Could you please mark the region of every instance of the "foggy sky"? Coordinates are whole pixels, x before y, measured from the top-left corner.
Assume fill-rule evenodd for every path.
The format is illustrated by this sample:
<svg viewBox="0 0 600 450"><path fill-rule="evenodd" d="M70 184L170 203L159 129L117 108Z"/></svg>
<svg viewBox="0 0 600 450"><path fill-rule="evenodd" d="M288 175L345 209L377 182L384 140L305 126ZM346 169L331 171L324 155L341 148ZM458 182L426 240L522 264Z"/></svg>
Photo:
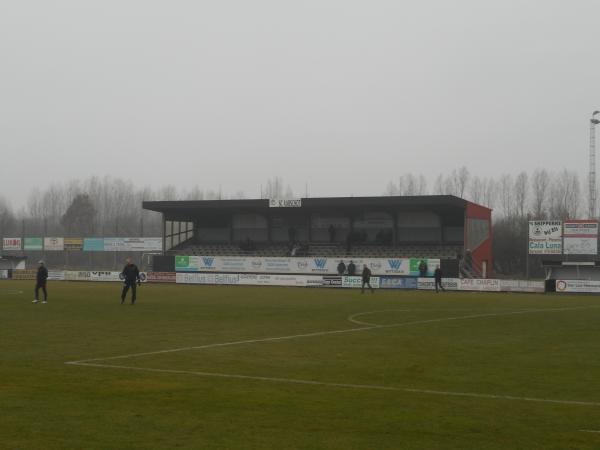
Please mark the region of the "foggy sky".
<svg viewBox="0 0 600 450"><path fill-rule="evenodd" d="M154 1L142 0L63 1L0 0L0 193L19 207L32 187L92 175L125 177L139 186L173 184L181 189L197 185L229 194L242 189L248 197L257 197L267 178L280 175L301 196L307 183L310 195L376 195L384 192L387 182L406 172L427 175L432 186L436 174L464 165L477 174L496 175L543 167L554 171L565 167L586 174L589 120L592 111L600 108L599 5L597 1L460 0L370 1L337 0L269 1Z"/></svg>

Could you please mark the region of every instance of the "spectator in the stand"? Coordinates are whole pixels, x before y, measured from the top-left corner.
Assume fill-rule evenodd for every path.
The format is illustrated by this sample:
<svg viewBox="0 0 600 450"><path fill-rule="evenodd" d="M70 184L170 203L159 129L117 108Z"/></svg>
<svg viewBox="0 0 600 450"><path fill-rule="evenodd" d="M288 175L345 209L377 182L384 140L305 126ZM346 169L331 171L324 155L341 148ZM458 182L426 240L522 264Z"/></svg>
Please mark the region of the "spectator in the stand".
<svg viewBox="0 0 600 450"><path fill-rule="evenodd" d="M446 291L442 284L443 273L442 272L441 267L437 266L434 272L435 287L436 293L438 293L440 288L442 291Z"/></svg>
<svg viewBox="0 0 600 450"><path fill-rule="evenodd" d="M374 291L374 290L370 284L371 272L372 271L368 268L366 264L364 266L363 264L362 278L362 282L361 293L364 294L364 291L365 285L367 285L373 295Z"/></svg>
<svg viewBox="0 0 600 450"><path fill-rule="evenodd" d="M360 233L360 242L364 243L367 242L368 238L368 236L366 230L362 230Z"/></svg>
<svg viewBox="0 0 600 450"><path fill-rule="evenodd" d="M418 267L420 277L426 277L428 272L428 268L427 263L425 260L421 260L421 261Z"/></svg>
<svg viewBox="0 0 600 450"><path fill-rule="evenodd" d="M347 271L349 276L354 276L356 272L356 267L352 260L351 260L347 267Z"/></svg>
<svg viewBox="0 0 600 450"><path fill-rule="evenodd" d="M337 267L337 271L339 275L343 275L346 271L346 266L342 259Z"/></svg>
<svg viewBox="0 0 600 450"><path fill-rule="evenodd" d="M472 273L473 269L473 258L470 250L468 248L465 253L464 260L464 267L468 272Z"/></svg>
<svg viewBox="0 0 600 450"><path fill-rule="evenodd" d="M329 242L332 243L335 241L335 232L336 234L335 228L333 224L330 224L329 229L328 227L329 238Z"/></svg>
<svg viewBox="0 0 600 450"><path fill-rule="evenodd" d="M240 244L240 249L246 251L251 251L255 250L255 246L253 241L249 238L251 237L247 237L245 241Z"/></svg>

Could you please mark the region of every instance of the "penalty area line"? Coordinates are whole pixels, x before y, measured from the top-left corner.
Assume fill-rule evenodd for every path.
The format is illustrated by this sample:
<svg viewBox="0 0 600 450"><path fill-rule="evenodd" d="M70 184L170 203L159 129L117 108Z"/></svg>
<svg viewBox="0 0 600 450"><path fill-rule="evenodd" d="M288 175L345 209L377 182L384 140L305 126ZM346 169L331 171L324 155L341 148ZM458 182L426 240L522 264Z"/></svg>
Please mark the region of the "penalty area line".
<svg viewBox="0 0 600 450"><path fill-rule="evenodd" d="M376 385L326 382L289 378L258 376L182 370L140 367L80 362L68 362L69 365L139 371L156 373L189 375L205 377L257 381L261 382L281 383L314 386L347 389L388 391L450 397L460 397L480 399L516 401L550 404L600 407L600 402L571 400L565 400L517 396L462 392L388 386ZM600 431L584 430L578 430L583 432L600 433Z"/></svg>

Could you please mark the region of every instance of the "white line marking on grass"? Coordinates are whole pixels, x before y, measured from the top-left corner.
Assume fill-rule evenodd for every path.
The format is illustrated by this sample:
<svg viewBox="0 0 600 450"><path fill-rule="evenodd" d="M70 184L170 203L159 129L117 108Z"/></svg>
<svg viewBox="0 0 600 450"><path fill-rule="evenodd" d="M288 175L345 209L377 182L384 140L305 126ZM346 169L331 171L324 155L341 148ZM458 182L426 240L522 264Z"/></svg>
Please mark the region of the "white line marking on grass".
<svg viewBox="0 0 600 450"><path fill-rule="evenodd" d="M600 430L585 430L581 429L583 430L579 430L577 431L588 433L596 433L600 434Z"/></svg>
<svg viewBox="0 0 600 450"><path fill-rule="evenodd" d="M120 369L171 374L179 374L218 378L234 379L283 383L351 389L372 390L389 391L455 397L464 397L484 399L518 401L567 405L589 406L600 407L600 402L565 400L552 399L476 393L446 391L388 386L324 382L319 381L287 378L256 376L181 370L138 367L104 364L76 362L66 363L68 364L91 367Z"/></svg>
<svg viewBox="0 0 600 450"><path fill-rule="evenodd" d="M13 295L19 295L23 294L23 291L21 290L0 290L0 294Z"/></svg>
<svg viewBox="0 0 600 450"><path fill-rule="evenodd" d="M410 312L410 309L391 309L387 310L381 310L366 312L362 312L354 314L348 317L347 320L353 323L360 325L364 325L374 327L380 326L380 325L372 323L357 320L354 318L366 315L371 315L376 313L385 312Z"/></svg>
<svg viewBox="0 0 600 450"><path fill-rule="evenodd" d="M480 314L430 319L383 325L379 325L375 324L362 327L337 330L310 332L309 333L284 336L261 338L203 345L136 353L66 362L66 364L72 364L88 362L106 361L113 360L178 352L239 345L260 343L294 339L348 333L378 329L393 328L405 326L434 323L449 321L464 320L479 318L498 317L533 313L565 311L596 308L600 308L600 306L584 306L582 307L546 308ZM375 313L381 311L371 311L369 314Z"/></svg>
<svg viewBox="0 0 600 450"><path fill-rule="evenodd" d="M447 391L387 386L323 382L311 380L230 374L154 368L136 367L97 363L104 361L193 350L267 342L304 338L371 330L450 321L509 316L535 313L569 311L596 308L600 308L600 306L588 306L553 308L532 309L441 318L422 320L384 325L371 324L363 327L338 330L324 331L293 335L236 341L140 353L66 362L69 365L142 371L160 373L185 374L198 376L297 384L342 388L380 390L433 395L519 401L568 405L593 406L600 406L600 402L588 401L564 400L477 393ZM355 314L349 317L348 320L357 316L379 312L387 312L392 310L381 310Z"/></svg>

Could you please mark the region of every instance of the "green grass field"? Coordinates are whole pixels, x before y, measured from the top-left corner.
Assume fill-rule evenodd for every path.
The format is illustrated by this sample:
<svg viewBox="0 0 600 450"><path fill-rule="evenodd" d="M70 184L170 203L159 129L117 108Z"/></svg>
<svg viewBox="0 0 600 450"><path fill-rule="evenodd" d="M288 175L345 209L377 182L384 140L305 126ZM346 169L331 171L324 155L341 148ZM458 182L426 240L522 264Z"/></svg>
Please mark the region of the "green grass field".
<svg viewBox="0 0 600 450"><path fill-rule="evenodd" d="M597 297L536 295L379 291L373 296L349 290L142 285L136 306L119 305L119 284L49 283L50 303L32 305L32 282L0 281L0 448L26 450L79 449L275 449L341 449L345 450L452 449L600 449L600 301ZM79 365L64 363L94 359ZM375 327L357 322L389 326ZM111 358L140 353L145 355Z"/></svg>

